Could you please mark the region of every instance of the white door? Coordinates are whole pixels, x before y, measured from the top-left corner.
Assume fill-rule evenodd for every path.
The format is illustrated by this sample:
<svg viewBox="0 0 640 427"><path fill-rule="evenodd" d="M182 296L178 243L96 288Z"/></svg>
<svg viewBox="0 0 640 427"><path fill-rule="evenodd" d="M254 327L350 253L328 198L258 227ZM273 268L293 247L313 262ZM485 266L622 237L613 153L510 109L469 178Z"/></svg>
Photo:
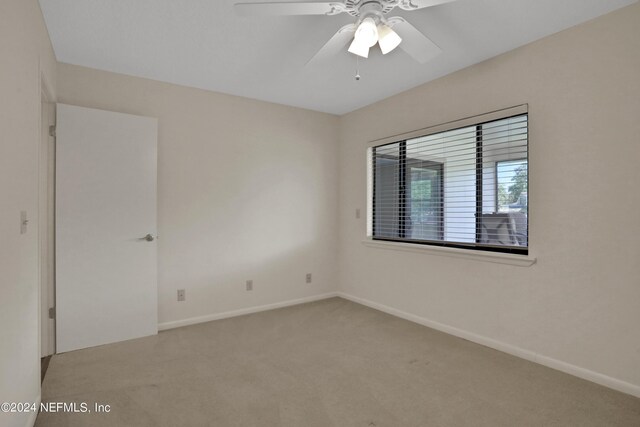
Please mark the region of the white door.
<svg viewBox="0 0 640 427"><path fill-rule="evenodd" d="M63 352L155 334L157 329L157 119L58 104L56 138L56 351Z"/></svg>

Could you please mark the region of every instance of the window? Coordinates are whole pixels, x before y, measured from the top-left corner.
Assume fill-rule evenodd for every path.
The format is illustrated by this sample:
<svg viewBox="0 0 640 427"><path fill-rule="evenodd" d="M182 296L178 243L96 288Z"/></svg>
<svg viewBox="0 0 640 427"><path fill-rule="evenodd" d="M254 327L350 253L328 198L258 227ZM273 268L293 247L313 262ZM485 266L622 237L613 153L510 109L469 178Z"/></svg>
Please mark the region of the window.
<svg viewBox="0 0 640 427"><path fill-rule="evenodd" d="M527 192L528 162L525 158L521 160L496 162L496 175L497 179L496 196L497 205L495 211L502 212L522 212L527 213L528 208L527 197Z"/></svg>
<svg viewBox="0 0 640 427"><path fill-rule="evenodd" d="M375 240L386 240L523 254L528 254L528 114L519 114L509 117L469 124L469 119L463 126L417 136L375 146L370 149L371 191L370 235Z"/></svg>

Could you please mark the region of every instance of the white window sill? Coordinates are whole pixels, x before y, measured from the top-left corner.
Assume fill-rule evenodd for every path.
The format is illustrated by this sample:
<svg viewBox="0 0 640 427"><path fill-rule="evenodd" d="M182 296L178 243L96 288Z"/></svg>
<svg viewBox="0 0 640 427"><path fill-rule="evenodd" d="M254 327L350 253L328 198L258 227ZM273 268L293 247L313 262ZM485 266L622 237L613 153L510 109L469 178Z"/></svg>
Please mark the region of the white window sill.
<svg viewBox="0 0 640 427"><path fill-rule="evenodd" d="M524 267L528 267L536 263L537 259L526 255L521 255L487 251L473 250L445 247L398 242L383 241L379 240L367 239L362 241L362 244L369 247L392 250L396 250L414 252L468 259L478 261L497 263Z"/></svg>

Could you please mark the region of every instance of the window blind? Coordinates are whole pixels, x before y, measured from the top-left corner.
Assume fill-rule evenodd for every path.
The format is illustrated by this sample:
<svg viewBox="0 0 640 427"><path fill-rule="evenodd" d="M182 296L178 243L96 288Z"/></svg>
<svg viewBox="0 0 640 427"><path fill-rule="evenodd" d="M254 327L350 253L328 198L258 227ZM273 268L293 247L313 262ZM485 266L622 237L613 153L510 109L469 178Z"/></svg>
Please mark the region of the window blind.
<svg viewBox="0 0 640 427"><path fill-rule="evenodd" d="M515 116L477 123L449 130L401 140L372 147L370 151L370 169L372 173L371 232L373 239L399 241L527 254L528 240L528 114L520 114Z"/></svg>

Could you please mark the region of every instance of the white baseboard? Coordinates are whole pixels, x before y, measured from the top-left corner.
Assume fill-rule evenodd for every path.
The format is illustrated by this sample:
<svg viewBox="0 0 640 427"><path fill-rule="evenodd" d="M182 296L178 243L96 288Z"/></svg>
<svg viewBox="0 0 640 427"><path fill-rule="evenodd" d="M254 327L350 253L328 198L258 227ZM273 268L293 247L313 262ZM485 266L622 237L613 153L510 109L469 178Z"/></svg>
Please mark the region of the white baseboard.
<svg viewBox="0 0 640 427"><path fill-rule="evenodd" d="M337 291L323 294L291 300L270 304L223 312L173 321L160 323L158 325L158 330L161 331L180 327L233 317L285 307L321 300L338 296Z"/></svg>
<svg viewBox="0 0 640 427"><path fill-rule="evenodd" d="M414 322L494 349L534 362L607 387L633 396L640 397L640 386L562 361L480 335L418 316L375 302L337 291L337 296L378 310L400 318Z"/></svg>
<svg viewBox="0 0 640 427"><path fill-rule="evenodd" d="M33 427L35 424L38 415L38 411L34 411L36 412L30 412L28 413L29 415L27 419L26 426L27 427ZM38 409L40 407L41 399L41 395L40 392L34 401Z"/></svg>

